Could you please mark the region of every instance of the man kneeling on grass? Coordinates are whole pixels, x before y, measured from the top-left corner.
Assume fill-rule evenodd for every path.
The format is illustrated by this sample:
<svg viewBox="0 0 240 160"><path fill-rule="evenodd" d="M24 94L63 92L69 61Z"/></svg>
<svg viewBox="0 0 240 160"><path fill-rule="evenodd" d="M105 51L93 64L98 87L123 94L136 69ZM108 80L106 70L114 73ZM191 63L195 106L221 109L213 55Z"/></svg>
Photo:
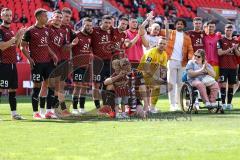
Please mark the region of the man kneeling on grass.
<svg viewBox="0 0 240 160"><path fill-rule="evenodd" d="M138 116L142 118L146 117L146 112L148 109L149 104L147 102L146 96L145 94L146 88L144 84L144 80L142 76L142 73L136 70L131 70L131 65L128 59L124 58L120 60L114 60L113 63L113 67L115 71L112 76L104 81L104 85L106 85L108 89L110 89L114 90L115 96L115 105L114 110L116 114L116 118L127 118L124 105L128 104L129 106L129 114L130 116L134 115ZM119 110L119 104L121 100L122 106L122 112L120 115ZM142 105L140 99L144 99L144 108L142 108ZM120 64L120 68L118 68L118 63Z"/></svg>

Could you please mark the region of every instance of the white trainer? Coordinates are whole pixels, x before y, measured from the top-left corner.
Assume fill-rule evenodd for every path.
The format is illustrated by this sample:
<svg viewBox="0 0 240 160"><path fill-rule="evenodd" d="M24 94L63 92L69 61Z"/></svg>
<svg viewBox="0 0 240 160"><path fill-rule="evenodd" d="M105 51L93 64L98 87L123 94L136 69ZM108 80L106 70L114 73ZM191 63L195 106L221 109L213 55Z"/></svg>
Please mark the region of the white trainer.
<svg viewBox="0 0 240 160"><path fill-rule="evenodd" d="M121 113L117 113L115 117L117 118L115 119L123 119L124 118Z"/></svg>
<svg viewBox="0 0 240 160"><path fill-rule="evenodd" d="M80 114L85 114L86 112L84 108L80 108L79 111Z"/></svg>
<svg viewBox="0 0 240 160"><path fill-rule="evenodd" d="M126 118L130 118L129 117L126 112L122 112L122 117Z"/></svg>
<svg viewBox="0 0 240 160"><path fill-rule="evenodd" d="M155 114L159 112L159 110L158 109L154 107L155 108L151 107L149 111L151 111L149 112Z"/></svg>
<svg viewBox="0 0 240 160"><path fill-rule="evenodd" d="M227 105L226 109L231 110L233 109L233 105L231 104L227 104Z"/></svg>
<svg viewBox="0 0 240 160"><path fill-rule="evenodd" d="M205 105L205 107L211 107L211 103L210 102L206 102Z"/></svg>
<svg viewBox="0 0 240 160"><path fill-rule="evenodd" d="M227 104L223 104L222 106L224 111L225 110L227 109Z"/></svg>
<svg viewBox="0 0 240 160"><path fill-rule="evenodd" d="M170 111L177 111L178 109L179 108L175 105L171 104L170 107Z"/></svg>
<svg viewBox="0 0 240 160"><path fill-rule="evenodd" d="M76 116L79 115L80 115L80 113L78 109L73 109L72 112L72 114Z"/></svg>

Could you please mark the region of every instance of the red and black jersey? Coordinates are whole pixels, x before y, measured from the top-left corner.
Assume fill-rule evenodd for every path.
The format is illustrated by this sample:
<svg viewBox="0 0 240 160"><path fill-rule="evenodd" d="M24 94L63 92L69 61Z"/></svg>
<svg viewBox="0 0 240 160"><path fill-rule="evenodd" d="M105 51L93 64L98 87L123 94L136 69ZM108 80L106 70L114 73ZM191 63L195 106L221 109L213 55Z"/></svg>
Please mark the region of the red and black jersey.
<svg viewBox="0 0 240 160"><path fill-rule="evenodd" d="M29 46L29 50L31 58L36 62L34 63L43 63L50 62L51 58L49 52L48 43L50 42L49 39L49 31L47 27L40 28L36 26L32 26L28 28L23 37L23 41L28 42Z"/></svg>
<svg viewBox="0 0 240 160"><path fill-rule="evenodd" d="M186 33L190 36L192 44L192 46L195 53L198 49L204 49L203 39L205 35L204 31L197 32L193 30L189 31Z"/></svg>
<svg viewBox="0 0 240 160"><path fill-rule="evenodd" d="M9 64L15 64L17 61L16 49L16 45L14 43L13 45L2 51L0 49L0 63ZM14 33L11 29L4 26L0 25L0 42L4 42L8 41L12 39L13 36L14 38Z"/></svg>
<svg viewBox="0 0 240 160"><path fill-rule="evenodd" d="M90 55L92 52L91 47L91 36L83 33L81 31L79 32L74 36L78 37L79 41L78 44L72 47L73 62L73 66L79 66L88 65L90 60ZM89 56L80 56L83 55L87 55L85 54L89 55Z"/></svg>
<svg viewBox="0 0 240 160"><path fill-rule="evenodd" d="M240 44L240 35L237 39L239 46ZM237 60L238 58L238 64L240 64L240 56L238 56ZM240 69L239 70L240 72Z"/></svg>
<svg viewBox="0 0 240 160"><path fill-rule="evenodd" d="M120 78L113 83L114 87L115 95L116 93L117 97L121 97L128 96L129 94L127 85L124 83L127 82L127 78L126 76L121 78ZM111 77L114 77L118 75L116 72L114 72Z"/></svg>
<svg viewBox="0 0 240 160"><path fill-rule="evenodd" d="M113 46L112 47L111 35L111 31L105 31L100 28L101 27L96 27L95 29L94 27L93 33L91 35L92 42L92 46L93 54L103 59L104 60L111 60L112 56Z"/></svg>
<svg viewBox="0 0 240 160"><path fill-rule="evenodd" d="M74 34L73 27L70 25L61 25L61 29L65 30L66 32L66 44L70 44L71 42L74 38ZM70 51L65 51L67 52L62 52L62 60L68 60L70 57Z"/></svg>
<svg viewBox="0 0 240 160"><path fill-rule="evenodd" d="M49 46L54 52L57 56L59 61L61 61L63 59L62 54L63 56L63 52L62 48L63 49L62 47L66 44L66 31L64 29L53 27L55 26L51 25L49 27L48 25L49 33L49 37L50 43L49 41Z"/></svg>
<svg viewBox="0 0 240 160"><path fill-rule="evenodd" d="M124 42L127 37L126 33L124 32L119 32L119 29L117 28L112 28L111 30L112 38L112 42L114 47L113 50L114 54L118 54L121 52L119 51L125 49Z"/></svg>
<svg viewBox="0 0 240 160"><path fill-rule="evenodd" d="M225 55L219 56L219 64L220 68L235 69L237 68L238 60L238 58L236 54L235 55L235 51L233 51L232 50L231 55ZM225 36L224 38L223 38L218 41L218 46L217 44L218 49L222 49L223 51L233 47L233 45L240 43L236 40L232 39L231 40L226 38Z"/></svg>

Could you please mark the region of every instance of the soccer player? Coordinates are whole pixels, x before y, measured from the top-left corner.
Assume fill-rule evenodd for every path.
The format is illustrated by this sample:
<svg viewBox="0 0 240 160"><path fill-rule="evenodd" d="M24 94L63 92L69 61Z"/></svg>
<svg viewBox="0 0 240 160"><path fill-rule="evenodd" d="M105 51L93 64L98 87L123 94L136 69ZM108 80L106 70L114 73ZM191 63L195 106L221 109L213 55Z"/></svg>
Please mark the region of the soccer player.
<svg viewBox="0 0 240 160"><path fill-rule="evenodd" d="M63 17L62 22L61 29L63 29L67 32L66 39L66 45L71 45L71 43L77 44L74 42L77 42L77 39L74 40L74 33L73 28L70 23L72 15L72 13L71 9L67 8L63 8L62 11ZM62 111L64 111L61 113L65 116L68 116L72 114L67 110L67 107L65 103L65 98L64 91L65 81L67 77L67 74L64 74L66 75L60 79L60 85L59 92L58 96L55 96L55 103L59 103ZM69 65L68 64L68 60L72 57L70 53L71 53L69 49L67 49L62 52L61 59L62 68L64 68L65 72L66 73L69 73L70 71Z"/></svg>
<svg viewBox="0 0 240 160"><path fill-rule="evenodd" d="M206 55L206 59L208 63L212 66L213 66L214 70L216 74L215 80L218 80L219 76L219 58L218 54L217 45L218 40L222 38L221 34L217 33L215 33L216 27L216 23L213 21L209 21L208 23L207 21L207 26L206 30L207 30L206 36L204 36L204 44Z"/></svg>
<svg viewBox="0 0 240 160"><path fill-rule="evenodd" d="M40 8L35 11L35 13L36 23L32 26L28 28L26 32L24 34L21 44L21 50L28 60L30 64L32 75L32 79L34 84L33 89L32 97L33 117L35 119L42 119L43 117L38 113L38 109L39 95L41 87L41 83L43 80L47 81L51 72L52 72L53 68L53 64L51 63L51 59L53 59L54 63L54 65L57 65L58 59L56 55L54 53L50 48L48 44L49 44L49 32L48 28L45 27L47 23L48 20L47 15L47 10ZM47 108L51 108L52 104L52 97L54 96L54 92L52 89L48 88L47 101ZM29 52L28 50L29 47Z"/></svg>
<svg viewBox="0 0 240 160"><path fill-rule="evenodd" d="M125 50L133 46L144 33L139 31L137 35L131 40L127 38L126 32L128 24L128 18L123 16L123 17L120 18L118 22L118 27L116 28L111 27L111 32L113 47L112 46L113 52L113 58L111 59L122 58L126 57L125 52Z"/></svg>
<svg viewBox="0 0 240 160"><path fill-rule="evenodd" d="M50 43L49 41L49 46L52 50L57 56L59 61L58 64L52 74L51 78L51 82L52 82L50 86L51 88L55 88L55 98L59 94L64 91L59 89L63 87L60 85L64 85L65 84L60 82L63 81L64 81L68 74L68 69L67 71L68 66L68 62L67 64L65 64L65 60L62 60L63 54L63 50L66 50L70 48L70 46L68 45L66 45L66 30L65 30L61 28L62 20L63 16L61 11L59 10L57 10L53 12L53 16L51 20L51 22L48 26L49 30L49 37ZM51 109L47 108L47 112L45 115L46 118L55 118L54 114L52 114ZM69 113L66 108L63 108L62 113L61 111L61 116L67 116L70 114ZM56 104L53 104L53 107L56 107ZM74 41L73 40L72 45L74 45ZM53 100L54 102L54 97Z"/></svg>
<svg viewBox="0 0 240 160"><path fill-rule="evenodd" d="M199 49L204 49L203 39L205 35L205 33L202 29L202 24L203 26L202 19L201 17L195 17L193 20L193 24L194 30L189 31L187 32L191 39L193 50L195 52Z"/></svg>
<svg viewBox="0 0 240 160"><path fill-rule="evenodd" d="M110 30L112 22L112 17L108 15L106 15L102 17L102 19L100 27L98 27L94 28L92 34L91 33L93 55L99 57L97 58L101 58L103 62L103 67L101 71L99 72L101 73L95 73L98 71L94 70L102 67L102 66L97 66L102 64L96 62L99 62L95 60L93 60L93 81L95 82L93 88L93 92L94 102L97 109L98 111L100 107L100 100L101 96L99 91L100 85L107 77L110 77L110 71L111 65L110 65L112 57L112 49L111 32Z"/></svg>
<svg viewBox="0 0 240 160"><path fill-rule="evenodd" d="M114 73L112 74L110 78L108 78L104 81L104 85L107 85L107 91L108 93L113 95L112 97L111 95L108 97L112 98L110 97L114 98L114 103L114 107L109 104L107 105L110 105L114 111L115 112L115 116L117 119L128 118L128 117L125 111L125 105L128 105L128 88L126 87L126 83L127 79L126 78L126 74L127 72L121 68L120 61L119 59L116 59L112 61L112 68L114 69ZM119 113L119 106L121 103L122 113ZM113 100L112 101L109 102L112 102Z"/></svg>
<svg viewBox="0 0 240 160"><path fill-rule="evenodd" d="M233 87L235 83L236 85L237 78L236 80L237 74L238 60L238 56L240 56L240 50L238 49L239 45L237 40L234 40L232 36L233 32L233 25L231 24L226 24L225 27L225 34L223 38L218 41L218 51L219 59L220 75L221 91L221 95L223 107L225 109L232 109L232 104L231 104L233 96ZM226 101L226 96L227 98L227 104ZM226 94L226 90L227 88L227 92Z"/></svg>
<svg viewBox="0 0 240 160"><path fill-rule="evenodd" d="M145 84L147 88L147 93L149 94L150 92L150 95L148 95L148 100L151 105L149 109L150 112L153 113L157 113L158 111L155 107L157 103L159 94L160 94L160 83L164 81L163 79L160 79L161 71L161 69L166 68L167 62L167 55L166 50L165 52L167 42L165 38L164 37L160 37L158 44L158 46L151 49L143 55L142 60L141 58L140 64L138 68L141 72L142 71L145 82Z"/></svg>
<svg viewBox="0 0 240 160"><path fill-rule="evenodd" d="M84 94L86 94L86 90L87 84L85 84L91 81L86 78L89 78L89 72L89 68L90 58L92 57L91 42L91 34L93 30L92 18L84 18L83 21L83 25L80 31L76 33L75 37L76 36L79 40L78 42L74 47L73 45L72 50L73 60L72 58L73 64L73 71L74 69L73 76L74 86L72 103L73 107L73 109L72 113L75 115L84 114L85 112L84 108L85 100ZM77 109L78 101L80 105L80 110Z"/></svg>
<svg viewBox="0 0 240 160"><path fill-rule="evenodd" d="M16 49L20 41L25 30L25 28L21 28L14 36L14 32L10 29L10 26L12 22L12 12L11 10L7 8L3 8L1 11L1 18L3 21L1 25L0 26L0 96L3 90L4 89L8 89L9 97L9 103L11 111L11 115L13 120L23 120L24 118L20 115L17 112L16 90L18 87L18 77L16 64L17 60Z"/></svg>
<svg viewBox="0 0 240 160"><path fill-rule="evenodd" d="M128 59L126 58L122 58L122 59L113 61L113 65L116 70L116 71L111 77L106 79L104 82L105 86L106 85L110 88L114 90L115 96L115 101L116 107L115 105L116 118L126 118L128 117L125 112L119 113L118 109L118 105L121 99L123 105L124 105L128 104L130 108L129 109L129 114L131 115L135 115L139 116L143 118L146 117L147 110L146 110L149 105L147 102L145 91L146 91L146 88L144 84L144 80L140 71L136 70L131 70L131 65ZM140 100L141 99L145 100L144 101L144 108L142 108L142 104ZM118 66L119 64L120 62L120 66Z"/></svg>
<svg viewBox="0 0 240 160"><path fill-rule="evenodd" d="M112 26L111 30L112 38L113 47L113 51L114 57L116 56L118 57L122 57L120 58L126 57L123 55L118 55L120 54L124 54L125 49L128 45L129 46L130 41L125 38L127 38L126 35L125 31L126 31L128 24L128 18L126 17L121 17L118 22L118 26L117 28L113 28Z"/></svg>

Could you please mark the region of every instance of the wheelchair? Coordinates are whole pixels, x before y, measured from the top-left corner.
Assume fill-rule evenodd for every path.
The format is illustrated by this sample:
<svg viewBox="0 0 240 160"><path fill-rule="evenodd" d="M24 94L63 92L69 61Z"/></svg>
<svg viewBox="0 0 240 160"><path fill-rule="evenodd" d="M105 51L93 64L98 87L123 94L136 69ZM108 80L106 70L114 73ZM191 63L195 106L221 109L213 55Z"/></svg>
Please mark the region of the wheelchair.
<svg viewBox="0 0 240 160"><path fill-rule="evenodd" d="M197 89L196 87L191 86L190 82L188 82L186 77L186 73L184 73L182 80L184 83L180 91L180 105L183 112L188 113L193 113L198 114L198 110L206 109L211 113L219 113L224 114L224 111L221 102L221 95L220 90L217 97L216 99L217 105L217 106L206 107L204 106L200 106L200 102L203 102L201 98L200 93ZM211 91L207 89L208 95L210 92Z"/></svg>

